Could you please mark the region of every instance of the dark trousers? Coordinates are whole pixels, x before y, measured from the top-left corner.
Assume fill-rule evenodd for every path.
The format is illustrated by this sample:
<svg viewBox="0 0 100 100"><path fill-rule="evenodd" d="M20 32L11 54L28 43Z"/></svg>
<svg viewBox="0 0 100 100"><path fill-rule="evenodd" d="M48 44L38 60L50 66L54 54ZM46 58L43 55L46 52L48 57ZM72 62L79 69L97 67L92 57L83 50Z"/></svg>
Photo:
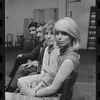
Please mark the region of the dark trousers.
<svg viewBox="0 0 100 100"><path fill-rule="evenodd" d="M15 74L18 69L19 66L27 62L28 58L24 57L20 58L16 58L16 60L13 68L9 76L10 78L11 76L11 80L13 78Z"/></svg>
<svg viewBox="0 0 100 100"><path fill-rule="evenodd" d="M34 72L38 71L37 70L37 68L33 66L29 68L25 68L21 66L22 67L19 67L16 73L15 74L15 75L11 81L9 85L10 86L14 88L17 88L17 82L20 77L26 76L31 73Z"/></svg>

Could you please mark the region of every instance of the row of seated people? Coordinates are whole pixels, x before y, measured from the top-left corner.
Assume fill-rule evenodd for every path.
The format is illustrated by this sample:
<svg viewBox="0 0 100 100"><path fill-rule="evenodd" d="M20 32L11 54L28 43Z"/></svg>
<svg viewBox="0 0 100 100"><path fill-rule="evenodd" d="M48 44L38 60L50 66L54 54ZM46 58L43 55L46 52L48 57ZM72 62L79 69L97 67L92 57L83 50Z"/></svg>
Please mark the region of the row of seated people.
<svg viewBox="0 0 100 100"><path fill-rule="evenodd" d="M35 98L32 100L39 100L43 97L48 97L53 99L51 100L60 100L58 99L65 100L71 100L73 90L72 89L72 88L76 81L78 73L78 67L80 56L77 52L80 46L80 35L78 27L76 23L73 19L66 17L57 21L56 23L52 21L45 24L38 24L35 22L31 23L28 27L30 33L39 38L36 39L37 44L34 50L32 50L32 52L25 54L19 54L16 59L14 67L10 75L11 79L8 85L6 86L5 91L8 92L13 92L20 93L21 96L25 95L32 96ZM68 85L64 87L63 86L64 83ZM50 100L46 98L45 98L42 100ZM10 96L12 96L6 93L7 94L5 96ZM61 96L57 95L59 94L63 94ZM6 98L6 100L7 100L7 97ZM67 87L67 91L66 89Z"/></svg>

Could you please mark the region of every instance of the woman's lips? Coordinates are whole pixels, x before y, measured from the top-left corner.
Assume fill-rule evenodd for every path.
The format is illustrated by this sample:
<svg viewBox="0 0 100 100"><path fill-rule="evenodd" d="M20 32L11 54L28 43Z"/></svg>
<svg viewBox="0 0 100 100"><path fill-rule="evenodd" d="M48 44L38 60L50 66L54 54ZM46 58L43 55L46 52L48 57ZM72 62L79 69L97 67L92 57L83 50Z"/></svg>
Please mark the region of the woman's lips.
<svg viewBox="0 0 100 100"><path fill-rule="evenodd" d="M62 44L64 42L62 41L58 41L59 44Z"/></svg>

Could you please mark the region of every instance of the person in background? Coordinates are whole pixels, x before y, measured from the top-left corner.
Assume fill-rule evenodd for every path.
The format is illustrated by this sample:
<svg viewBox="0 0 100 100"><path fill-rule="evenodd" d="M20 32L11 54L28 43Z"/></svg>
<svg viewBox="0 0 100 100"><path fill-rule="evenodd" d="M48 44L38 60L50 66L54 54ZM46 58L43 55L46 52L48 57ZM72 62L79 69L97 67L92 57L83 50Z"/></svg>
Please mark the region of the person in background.
<svg viewBox="0 0 100 100"><path fill-rule="evenodd" d="M33 50L36 46L38 42L37 39L36 28L38 24L37 22L33 22L28 25L28 29L29 33L27 35L24 40L24 49L30 49L31 46L31 50L33 47Z"/></svg>
<svg viewBox="0 0 100 100"><path fill-rule="evenodd" d="M78 68L80 57L80 56L77 51L80 47L80 33L77 25L75 21L72 19L68 17L66 17L57 21L54 27L54 31L55 37L56 42L60 50L60 54L57 57L57 59L55 58L56 56L54 55L58 52L57 51L56 49L56 53L53 54L53 61L57 62L57 64L55 63L56 66L44 66L47 64L55 64L49 60L47 59L48 49L45 50L43 61L42 71L41 72L42 76L41 80L38 79L38 75L36 78L34 75L21 78L18 79L18 86L20 89L20 94L25 95L29 95L34 96L33 99L34 100L41 100L41 97L43 100L47 100L49 99L45 97L47 96L55 100L56 97L57 99L57 100L61 99L60 98L57 93L57 92L60 88L65 80L69 78L73 72L77 72L79 68ZM36 82L36 86L30 86L35 82ZM50 61L48 62L45 62L45 60L46 58L46 61ZM51 55L48 57L52 57ZM56 73L51 73L54 72Z"/></svg>
<svg viewBox="0 0 100 100"><path fill-rule="evenodd" d="M11 78L10 82L9 83L6 87L5 90L8 90L8 88L10 84L12 81L13 77L14 77L16 72L21 65L24 66L26 66L27 63L32 61L37 60L38 62L38 59L41 47L43 47L44 39L42 40L41 38L40 41L38 37L37 40L38 38L38 43L34 50L32 50L32 52L24 54L21 54L17 56L14 67L12 70L11 74L9 75ZM35 35L37 26L40 26L36 24L38 23L36 22L32 22L34 23L29 24L29 29L32 29L30 30L35 32L31 32L34 33ZM46 23L41 23L41 26L44 26L45 24ZM35 30L33 30L33 29L34 29Z"/></svg>

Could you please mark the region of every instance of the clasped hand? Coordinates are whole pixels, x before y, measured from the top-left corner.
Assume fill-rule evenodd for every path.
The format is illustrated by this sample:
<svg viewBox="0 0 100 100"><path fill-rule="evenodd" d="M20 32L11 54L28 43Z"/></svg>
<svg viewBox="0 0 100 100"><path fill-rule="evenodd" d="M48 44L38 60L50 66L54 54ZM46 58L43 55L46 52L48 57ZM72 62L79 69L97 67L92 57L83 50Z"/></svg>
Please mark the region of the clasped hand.
<svg viewBox="0 0 100 100"><path fill-rule="evenodd" d="M38 66L38 61L32 61L21 65L21 67L29 68L33 66L36 67Z"/></svg>

